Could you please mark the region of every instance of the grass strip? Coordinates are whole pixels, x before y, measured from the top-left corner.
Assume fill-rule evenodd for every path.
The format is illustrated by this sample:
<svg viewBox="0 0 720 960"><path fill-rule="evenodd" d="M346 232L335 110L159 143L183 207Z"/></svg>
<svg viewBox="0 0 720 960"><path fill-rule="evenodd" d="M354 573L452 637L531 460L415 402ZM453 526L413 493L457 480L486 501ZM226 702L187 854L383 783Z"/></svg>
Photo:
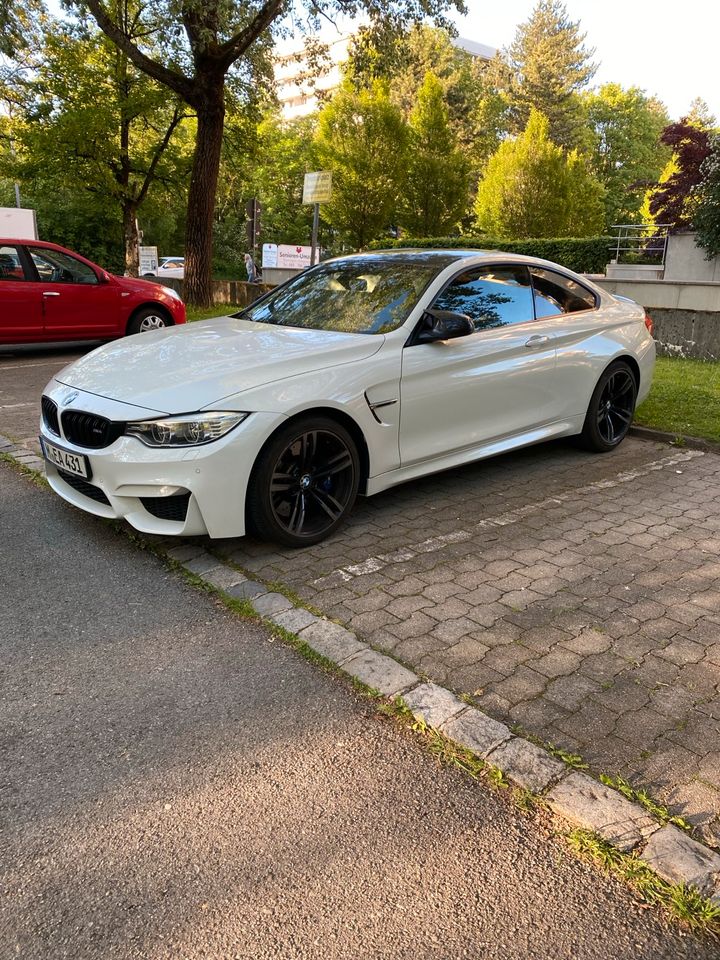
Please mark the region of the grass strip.
<svg viewBox="0 0 720 960"><path fill-rule="evenodd" d="M186 309L187 313L187 323L195 322L200 320L224 316L237 312L244 308L235 304L216 304L210 307L200 307L187 305Z"/></svg>
<svg viewBox="0 0 720 960"><path fill-rule="evenodd" d="M652 387L649 396L638 409L635 418L636 424L683 436L700 438L720 443L720 362L716 362L670 357L657 357Z"/></svg>
<svg viewBox="0 0 720 960"><path fill-rule="evenodd" d="M620 878L630 885L645 901L663 908L671 915L695 932L720 937L720 905L713 903L694 888L671 884L661 878L635 854L624 853L593 833L582 830L574 830L566 837L570 848L580 857L591 860L608 873Z"/></svg>

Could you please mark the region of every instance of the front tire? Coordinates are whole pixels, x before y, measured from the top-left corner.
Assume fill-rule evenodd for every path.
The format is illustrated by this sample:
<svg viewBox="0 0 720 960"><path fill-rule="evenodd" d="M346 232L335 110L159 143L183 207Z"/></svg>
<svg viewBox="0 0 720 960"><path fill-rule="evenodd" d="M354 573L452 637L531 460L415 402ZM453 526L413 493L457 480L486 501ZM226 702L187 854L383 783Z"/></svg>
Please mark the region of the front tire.
<svg viewBox="0 0 720 960"><path fill-rule="evenodd" d="M317 543L332 535L341 524L354 504L359 486L360 466L357 448L349 432L340 424L330 418L317 416L300 419L281 429L263 448L253 469L247 493L246 512L249 528L260 537L291 547L302 547Z"/></svg>
<svg viewBox="0 0 720 960"><path fill-rule="evenodd" d="M137 311L131 318L127 327L127 334L132 335L162 329L171 325L166 314L160 309L148 306Z"/></svg>
<svg viewBox="0 0 720 960"><path fill-rule="evenodd" d="M616 448L626 436L633 419L638 388L634 372L625 361L617 361L607 368L598 382L591 398L580 438L581 445L587 449L596 452L608 452Z"/></svg>

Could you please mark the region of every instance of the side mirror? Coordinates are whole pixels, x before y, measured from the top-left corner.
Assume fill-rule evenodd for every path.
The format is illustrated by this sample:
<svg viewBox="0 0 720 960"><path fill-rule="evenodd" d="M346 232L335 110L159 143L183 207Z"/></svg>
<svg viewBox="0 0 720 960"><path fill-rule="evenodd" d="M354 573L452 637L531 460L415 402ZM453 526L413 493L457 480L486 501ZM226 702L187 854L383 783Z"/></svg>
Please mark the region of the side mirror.
<svg viewBox="0 0 720 960"><path fill-rule="evenodd" d="M471 320L467 315L450 311L428 309L424 313L416 340L417 343L431 343L466 336L476 331Z"/></svg>

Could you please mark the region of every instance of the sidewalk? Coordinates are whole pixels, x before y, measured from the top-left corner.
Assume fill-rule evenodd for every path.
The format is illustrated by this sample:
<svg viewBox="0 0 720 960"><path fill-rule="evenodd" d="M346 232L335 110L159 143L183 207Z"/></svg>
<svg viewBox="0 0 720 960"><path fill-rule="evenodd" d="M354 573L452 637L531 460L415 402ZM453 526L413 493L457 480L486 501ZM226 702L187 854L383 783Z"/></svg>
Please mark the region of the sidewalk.
<svg viewBox="0 0 720 960"><path fill-rule="evenodd" d="M415 958L634 958L711 960L717 948L665 927L657 914L640 907L627 890L565 853L541 819L519 813L508 800L439 765L420 746L357 699L349 686L313 667L258 626L239 621L149 555L0 464L0 501L3 505L0 712L3 741L0 938L6 953L27 959L143 958Z"/></svg>

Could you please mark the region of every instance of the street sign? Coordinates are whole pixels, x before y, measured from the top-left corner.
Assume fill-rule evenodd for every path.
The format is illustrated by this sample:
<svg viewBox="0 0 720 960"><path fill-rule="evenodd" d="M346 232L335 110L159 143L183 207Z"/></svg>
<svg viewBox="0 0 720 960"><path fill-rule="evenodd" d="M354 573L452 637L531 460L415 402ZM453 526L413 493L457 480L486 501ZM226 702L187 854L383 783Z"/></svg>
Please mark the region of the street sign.
<svg viewBox="0 0 720 960"><path fill-rule="evenodd" d="M273 243L264 243L262 246L262 260L261 262L262 268L273 268L277 267L278 255L278 245Z"/></svg>
<svg viewBox="0 0 720 960"><path fill-rule="evenodd" d="M158 269L158 248L155 246L139 246L139 270L140 276L150 273L156 274Z"/></svg>
<svg viewBox="0 0 720 960"><path fill-rule="evenodd" d="M262 268L292 269L303 269L311 265L312 248L308 245L275 244L267 243L262 246Z"/></svg>
<svg viewBox="0 0 720 960"><path fill-rule="evenodd" d="M304 174L303 197L302 201L304 204L321 203L327 202L331 199L332 183L332 171L319 171Z"/></svg>

